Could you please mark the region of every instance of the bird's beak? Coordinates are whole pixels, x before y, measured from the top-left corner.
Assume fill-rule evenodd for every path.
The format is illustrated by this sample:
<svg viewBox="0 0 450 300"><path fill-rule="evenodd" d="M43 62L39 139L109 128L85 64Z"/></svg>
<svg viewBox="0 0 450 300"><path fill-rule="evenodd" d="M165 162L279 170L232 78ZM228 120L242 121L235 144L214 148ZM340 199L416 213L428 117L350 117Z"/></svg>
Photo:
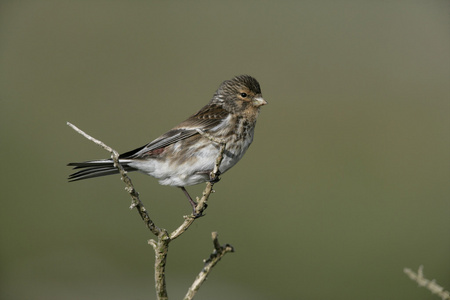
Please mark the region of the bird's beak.
<svg viewBox="0 0 450 300"><path fill-rule="evenodd" d="M259 107L265 105L266 105L269 103L266 101L261 97L257 97L253 99L253 104L255 107Z"/></svg>

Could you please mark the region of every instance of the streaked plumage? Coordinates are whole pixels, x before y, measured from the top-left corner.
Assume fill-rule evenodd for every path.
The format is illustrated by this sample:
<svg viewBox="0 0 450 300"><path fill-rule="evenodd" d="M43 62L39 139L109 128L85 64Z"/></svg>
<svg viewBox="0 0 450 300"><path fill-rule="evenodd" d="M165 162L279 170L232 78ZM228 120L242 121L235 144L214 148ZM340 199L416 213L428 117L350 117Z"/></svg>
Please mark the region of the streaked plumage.
<svg viewBox="0 0 450 300"><path fill-rule="evenodd" d="M253 140L255 124L261 107L267 103L262 97L259 84L253 77L242 75L223 82L215 93L211 101L199 111L180 124L146 145L120 155L119 160L126 171L139 171L159 179L159 184L182 187L198 184L210 180L209 175L213 168L219 151L219 145L198 133L197 129L226 142L226 148L220 170L222 174L236 164L243 156ZM73 181L118 173L110 159L67 164L81 170L69 176L69 180Z"/></svg>

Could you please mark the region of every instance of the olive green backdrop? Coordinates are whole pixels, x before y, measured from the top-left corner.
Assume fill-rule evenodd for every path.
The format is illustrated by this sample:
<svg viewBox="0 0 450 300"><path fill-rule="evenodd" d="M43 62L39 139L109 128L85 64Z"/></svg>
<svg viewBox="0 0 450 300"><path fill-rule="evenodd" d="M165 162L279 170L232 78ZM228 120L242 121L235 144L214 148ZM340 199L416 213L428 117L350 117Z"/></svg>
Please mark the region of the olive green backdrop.
<svg viewBox="0 0 450 300"><path fill-rule="evenodd" d="M242 161L218 182L205 216L197 221L183 237L171 244L166 271L169 297L180 300L202 266L202 261L212 250L210 231L218 231L220 242L233 244L237 253L227 255L213 271L195 299L438 299L403 275L403 268L425 266L425 275L450 289L450 86L450 1L348 1L1 1L0 5L0 87L1 187L0 232L1 236L0 299L154 299L153 274L153 251L146 241L152 237L135 211L129 211L130 199L117 176L67 184L68 162L107 157L107 153L65 126L68 120L121 152L143 145L192 114L208 102L221 81L243 73L257 77L268 105L262 108L253 144ZM171 231L191 209L179 189L161 186L151 177L132 172L131 176L155 222ZM189 189L199 194L204 185Z"/></svg>

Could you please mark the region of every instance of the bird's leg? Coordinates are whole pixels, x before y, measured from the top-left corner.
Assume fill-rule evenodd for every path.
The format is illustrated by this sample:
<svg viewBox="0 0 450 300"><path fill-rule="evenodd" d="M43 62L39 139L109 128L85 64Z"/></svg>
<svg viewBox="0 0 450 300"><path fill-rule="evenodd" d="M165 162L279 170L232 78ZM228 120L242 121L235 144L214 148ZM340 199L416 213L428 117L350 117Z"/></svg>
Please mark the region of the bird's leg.
<svg viewBox="0 0 450 300"><path fill-rule="evenodd" d="M180 187L181 189L184 193L188 199L194 211L195 211L195 209L197 205L198 204L194 201L193 201L191 197L187 191L184 187Z"/></svg>
<svg viewBox="0 0 450 300"><path fill-rule="evenodd" d="M202 213L197 213L196 211L197 203L194 201L193 201L191 197L187 191L184 187L180 187L181 189L184 193L188 199L191 206L192 206L193 214L196 218L199 217L203 216Z"/></svg>

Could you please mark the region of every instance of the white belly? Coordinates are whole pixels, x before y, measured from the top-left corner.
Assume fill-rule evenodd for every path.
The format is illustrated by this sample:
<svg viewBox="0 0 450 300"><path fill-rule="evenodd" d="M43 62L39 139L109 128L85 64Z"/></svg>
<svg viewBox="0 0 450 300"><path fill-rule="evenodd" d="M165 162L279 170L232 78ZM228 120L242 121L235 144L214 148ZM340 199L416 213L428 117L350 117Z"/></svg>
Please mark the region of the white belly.
<svg viewBox="0 0 450 300"><path fill-rule="evenodd" d="M219 154L219 148L217 144L211 144L192 154L189 159L183 160L155 159L133 160L128 162L128 165L146 174L159 179L160 185L181 186L189 186L205 182L209 180L209 174L213 169L217 158ZM226 148L222 162L219 169L222 174L235 165L243 156L253 140L253 132L244 141L240 141L241 145L240 149L236 148L237 143L230 143L231 145Z"/></svg>

